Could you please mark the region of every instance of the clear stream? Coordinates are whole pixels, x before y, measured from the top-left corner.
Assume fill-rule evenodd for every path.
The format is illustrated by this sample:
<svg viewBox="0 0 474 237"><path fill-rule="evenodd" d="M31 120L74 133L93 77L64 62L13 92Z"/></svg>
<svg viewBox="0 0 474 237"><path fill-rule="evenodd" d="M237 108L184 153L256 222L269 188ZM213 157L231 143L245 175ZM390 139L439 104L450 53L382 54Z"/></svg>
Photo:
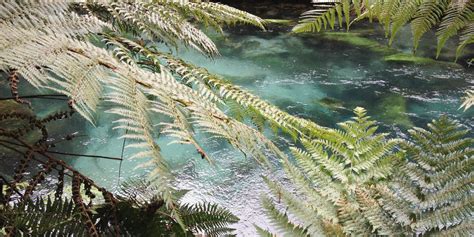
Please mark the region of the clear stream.
<svg viewBox="0 0 474 237"><path fill-rule="evenodd" d="M186 59L226 78L292 114L313 120L319 124L333 127L352 116L351 110L357 106L365 107L373 118L380 122L380 130L404 137L406 130L414 126L422 126L445 112L471 129L474 125L472 108L468 113L458 109L465 89L474 83L473 68L454 67L448 64L440 63L421 65L385 61L386 51L385 41L380 30L364 30L371 40L370 46L356 38L355 45L321 36L295 36L280 32L234 32L216 40L223 56L210 60L192 51L181 50L179 54ZM255 232L253 225L268 226L260 206L259 197L267 191L260 175L267 174L286 182L277 164L273 170L266 170L260 167L250 158L246 158L224 142L210 141L204 142L204 146L215 161L214 167L201 159L192 147L179 145L165 145L170 141L160 137L159 143L177 175L177 187L191 190L184 198L187 203L205 200L218 203L234 212L242 220L236 226L238 236L253 236ZM120 157L123 141L117 138L124 132L112 130L111 115L101 114L95 127L88 124L77 116L72 123L55 125L54 129L65 133L77 131L82 135L77 140L57 149L77 153ZM67 158L77 168L101 184L111 188L117 187L120 161L85 158ZM143 160L123 160L120 180L143 175L146 171L134 168ZM400 40L395 47L401 52L410 53L410 40ZM54 111L54 103L35 100L36 112L47 107ZM284 137L278 137L277 144L286 145L292 141ZM430 46L419 51L418 56L432 50ZM125 158L131 152L125 149Z"/></svg>

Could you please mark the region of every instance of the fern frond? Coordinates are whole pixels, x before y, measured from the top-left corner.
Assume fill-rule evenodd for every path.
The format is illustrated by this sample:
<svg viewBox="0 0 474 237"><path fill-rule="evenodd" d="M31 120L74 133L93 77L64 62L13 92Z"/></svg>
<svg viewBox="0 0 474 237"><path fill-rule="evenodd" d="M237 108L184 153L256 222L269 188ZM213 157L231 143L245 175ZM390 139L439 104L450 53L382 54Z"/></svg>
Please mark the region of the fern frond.
<svg viewBox="0 0 474 237"><path fill-rule="evenodd" d="M0 220L5 223L4 225L14 227L16 234L21 235L25 235L40 236L49 234L53 234L57 236L66 235L73 233L80 235L86 234L85 229L82 223L77 221L80 215L76 209L72 200L64 200L60 199L56 200L40 198L34 201L32 200L22 203L15 204L12 208L3 209L0 215Z"/></svg>
<svg viewBox="0 0 474 237"><path fill-rule="evenodd" d="M375 195L369 190L360 188L356 190L356 198L361 207L362 214L368 221L372 227L372 231L376 231L382 235L396 235L398 231L396 226L387 214L384 209L380 206L378 202L375 198Z"/></svg>
<svg viewBox="0 0 474 237"><path fill-rule="evenodd" d="M403 1L403 3L398 10L394 12L391 18L385 18L386 22L385 23L385 28L387 32L390 29L390 36L389 45L393 45L392 44L399 30L412 19L418 9L420 2L421 1Z"/></svg>
<svg viewBox="0 0 474 237"><path fill-rule="evenodd" d="M309 236L306 229L295 223L291 222L287 214L285 213L281 213L273 203L271 199L267 197L262 197L262 202L263 208L267 211L267 215L271 218L272 223L278 230L280 232L290 236Z"/></svg>
<svg viewBox="0 0 474 237"><path fill-rule="evenodd" d="M221 236L230 233L235 230L227 227L231 224L237 223L239 219L229 211L225 209L221 208L214 204L206 203L200 203L191 205L187 204L179 207L180 213L186 226L196 233L204 233L210 236Z"/></svg>
<svg viewBox="0 0 474 237"><path fill-rule="evenodd" d="M227 25L233 25L239 23L244 23L256 26L264 30L263 20L260 18L248 13L229 6L213 2L205 2L194 0L161 0L157 2L172 4L178 7L183 11L190 13L190 15L194 16L194 19L205 24L213 27L219 31L221 31L220 25L224 24Z"/></svg>
<svg viewBox="0 0 474 237"><path fill-rule="evenodd" d="M411 24L413 37L414 50L417 49L422 36L438 22L440 21L443 13L447 8L449 2L445 0L440 1L423 1L420 6Z"/></svg>
<svg viewBox="0 0 474 237"><path fill-rule="evenodd" d="M398 201L393 202L389 195L384 195L385 205L389 205L388 209L394 210L393 206L399 207L403 213L410 213L417 217L410 225L413 231L418 234L431 233L440 233L447 231L472 218L474 210L472 206L473 169L473 160L474 156L472 145L474 140L468 136L468 130L462 128L460 124L447 118L446 115L428 124L428 130L416 128L409 131L413 141L407 143L403 146L407 151L408 159L400 175L396 177L395 184L391 186L394 191L392 195L400 197Z"/></svg>
<svg viewBox="0 0 474 237"><path fill-rule="evenodd" d="M322 229L322 224L318 212L324 211L324 208L320 208L314 209L314 203L310 203L313 205L308 205L308 202L304 202L297 197L291 193L285 190L278 184L264 177L264 181L270 189L274 197L275 197L284 204L285 204L289 213L297 218L302 221L302 225L307 229L307 233L311 236L321 235L324 233ZM322 216L329 216L326 214L322 214Z"/></svg>
<svg viewBox="0 0 474 237"><path fill-rule="evenodd" d="M259 236L264 237L276 237L277 235L273 233L272 234L269 230L265 230L258 226L254 225L254 226L256 229Z"/></svg>
<svg viewBox="0 0 474 237"><path fill-rule="evenodd" d="M473 44L474 44L474 25L471 19L471 23L461 32L460 37L460 42L457 48L456 53L456 59L460 56L466 46Z"/></svg>
<svg viewBox="0 0 474 237"><path fill-rule="evenodd" d="M173 118L173 123L162 123L165 127L164 133L176 137L177 141L194 145L201 155L207 157L195 140L192 129L199 127L202 131L211 133L229 140L236 147L247 153L255 155L260 162L267 162L263 147L276 152L281 152L272 143L257 131L227 116L218 108L216 103L223 103L220 99L201 78L187 78L183 81L178 81L161 63L166 62L164 56L157 57L144 47L134 41L121 36L122 30L166 41L170 44L181 40L210 54L215 54L214 45L202 32L190 26L188 15L206 14L222 24L245 22L261 26L259 18L233 8L214 3L205 3L198 1L131 1L113 2L102 0L92 0L79 3L58 0L20 1L9 1L2 2L2 21L0 27L5 34L0 37L0 64L2 68L12 69L36 87L51 89L70 97L70 106L91 122L101 97L105 97L117 107L109 111L120 116L115 127L130 131L124 136L134 142L127 147L143 149L133 157L155 157L147 165L154 163L164 170L154 170L153 175L161 174L166 187L169 173L154 141L155 132L150 121L150 112L165 114ZM153 63L152 71L158 71L159 75L145 71L135 62L141 59L137 53L144 53ZM114 55L94 44L88 42L90 33L96 33L112 51ZM147 100L146 95L157 95L157 101ZM195 82L196 88L191 88L186 84ZM163 109L165 105L174 105L167 110ZM228 14L238 14L228 20ZM239 135L235 136L228 131L236 131ZM103 86L109 90L103 91Z"/></svg>
<svg viewBox="0 0 474 237"><path fill-rule="evenodd" d="M337 222L338 217L337 217L335 208L329 204L339 201L341 197L341 193L338 191L341 186L333 183L330 187L321 186L323 187L317 189L313 183L305 177L303 173L296 167L287 161L284 161L284 167L287 174L295 184L296 188L307 200L314 208L323 219L329 222Z"/></svg>
<svg viewBox="0 0 474 237"><path fill-rule="evenodd" d="M466 95L462 104L460 107L460 108L464 108L464 112L465 111L474 105L474 90L467 90Z"/></svg>
<svg viewBox="0 0 474 237"><path fill-rule="evenodd" d="M314 7L317 8L306 12L301 15L301 19L299 23L291 30L296 33L311 32L318 32L328 27L328 24L333 30L337 16L342 19L341 5L341 1L337 0L331 1L320 1L314 2ZM342 24L341 19L338 24Z"/></svg>
<svg viewBox="0 0 474 237"><path fill-rule="evenodd" d="M458 34L459 31L467 26L471 22L474 20L474 2L468 1L464 4L457 3L459 2L452 1L449 6L446 12L441 21L441 23L436 33L438 38L437 53L437 57L440 55L441 51L445 44L448 39Z"/></svg>
<svg viewBox="0 0 474 237"><path fill-rule="evenodd" d="M362 235L365 233L371 233L372 231L370 224L366 218L360 218L364 216L360 208L358 203L345 199L341 199L336 203L338 210L339 221L345 235L355 234L356 235Z"/></svg>
<svg viewBox="0 0 474 237"><path fill-rule="evenodd" d="M316 230L328 231L333 234L360 235L371 234L392 234L399 233L400 225L392 219L392 215L398 212L398 208L384 208L378 201L376 195L371 186L375 182L380 182L390 175L394 166L403 154L394 150L401 141L394 139L386 139L387 134L376 134L375 122L370 119L365 109L357 107L354 111L355 116L352 120L339 124L340 129L328 129L317 138L311 139L303 137L299 139L306 150L292 147L291 150L297 161L297 165L291 164L287 159L283 159L283 167L299 194L294 196L280 186L272 182L266 181L273 194L287 206L288 213L297 217L309 233L317 233ZM284 221L284 218L275 214L269 216L275 221ZM270 212L274 212L268 208Z"/></svg>
<svg viewBox="0 0 474 237"><path fill-rule="evenodd" d="M469 236L474 230L474 221L470 220L466 220L461 223L451 228L442 230L438 233L434 233L433 236Z"/></svg>
<svg viewBox="0 0 474 237"><path fill-rule="evenodd" d="M137 71L122 69L126 70L123 74L116 77L113 85L108 85L112 92L108 93L107 100L117 106L107 111L109 113L116 114L122 118L114 122L118 124L115 128L119 128L129 131L120 138L126 138L130 141L134 141L127 147L140 147L141 151L133 155L131 158L153 158L139 166L144 167L151 166L153 169L149 176L159 184L159 188L158 192L165 202L166 206L171 210L173 210L172 214L177 214L175 205L174 190L171 184L173 177L166 162L161 155L159 146L155 142L153 134L153 127L150 120L150 116L148 110L150 106L150 102L145 95L140 89L135 77L141 73ZM179 221L179 216L173 216Z"/></svg>
<svg viewBox="0 0 474 237"><path fill-rule="evenodd" d="M165 0L153 1L131 0L116 2L112 2L104 0L88 0L84 5L92 14L102 15L105 13L94 11L94 5L99 5L102 11L106 10L110 17L115 23L116 29L133 32L137 35L144 33L150 40L163 40L166 44L177 47L179 41L211 57L219 54L215 44L204 33L189 22L189 16L198 23L203 23L210 26L222 32L221 26L239 23L245 23L257 26L263 29L263 20L246 12L218 3L205 2L190 0Z"/></svg>

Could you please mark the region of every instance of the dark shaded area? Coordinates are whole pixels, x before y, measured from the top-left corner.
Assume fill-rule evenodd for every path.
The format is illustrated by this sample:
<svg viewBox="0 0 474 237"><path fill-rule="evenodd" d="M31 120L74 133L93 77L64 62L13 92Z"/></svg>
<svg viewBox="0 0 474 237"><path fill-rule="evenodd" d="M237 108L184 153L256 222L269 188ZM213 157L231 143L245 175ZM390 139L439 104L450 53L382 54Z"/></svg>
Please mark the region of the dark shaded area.
<svg viewBox="0 0 474 237"><path fill-rule="evenodd" d="M301 13L307 10L311 9L312 5L310 0L292 0L294 1L286 0L287 1L279 0L270 0L258 1L246 0L240 1L224 0L222 1L213 1L226 4L237 8L243 10L247 11L263 18L293 19L297 19Z"/></svg>

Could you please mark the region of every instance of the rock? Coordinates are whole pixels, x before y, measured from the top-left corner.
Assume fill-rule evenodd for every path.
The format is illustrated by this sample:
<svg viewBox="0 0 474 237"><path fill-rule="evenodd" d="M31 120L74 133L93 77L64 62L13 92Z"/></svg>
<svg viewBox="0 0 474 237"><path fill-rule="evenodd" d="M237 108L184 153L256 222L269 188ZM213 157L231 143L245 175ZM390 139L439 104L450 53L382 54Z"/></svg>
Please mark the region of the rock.
<svg viewBox="0 0 474 237"><path fill-rule="evenodd" d="M273 17L279 15L279 11L276 9L271 9L267 11L265 15L271 17Z"/></svg>
<svg viewBox="0 0 474 237"><path fill-rule="evenodd" d="M261 43L259 41L253 40L248 40L246 41L245 41L238 47L242 48L243 51L253 50L257 50L261 47Z"/></svg>
<svg viewBox="0 0 474 237"><path fill-rule="evenodd" d="M317 101L318 104L331 110L341 110L341 109L345 110L344 103L341 101L335 98L331 97L326 97Z"/></svg>
<svg viewBox="0 0 474 237"><path fill-rule="evenodd" d="M407 113L407 106L406 99L402 95L396 94L391 94L385 97L384 97L377 107L375 113L380 121L389 124L396 124L401 126L405 128L410 128L414 126Z"/></svg>

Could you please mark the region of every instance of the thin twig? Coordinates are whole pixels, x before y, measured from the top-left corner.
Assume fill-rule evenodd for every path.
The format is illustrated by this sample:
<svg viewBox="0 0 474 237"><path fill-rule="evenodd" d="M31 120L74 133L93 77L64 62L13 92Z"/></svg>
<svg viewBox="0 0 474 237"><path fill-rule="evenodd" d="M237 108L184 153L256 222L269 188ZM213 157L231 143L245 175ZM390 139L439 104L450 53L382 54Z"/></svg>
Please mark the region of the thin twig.
<svg viewBox="0 0 474 237"><path fill-rule="evenodd" d="M19 96L18 98L23 99L42 99L59 100L67 100L66 95L56 94L49 94L44 95L35 95ZM5 100L13 100L17 99L17 97L2 97L4 98L0 98L0 101ZM59 98L54 98L56 97L61 97ZM60 98L63 97L65 98Z"/></svg>
<svg viewBox="0 0 474 237"><path fill-rule="evenodd" d="M101 159L118 160L123 160L120 158L104 156L92 155L81 154L67 153L66 152L52 151L48 150L44 152L54 154L65 155L69 156L84 157L97 158ZM24 145L13 142L5 140L0 140L0 142L7 143L13 145L24 147L27 147Z"/></svg>
<svg viewBox="0 0 474 237"><path fill-rule="evenodd" d="M121 158L119 166L119 172L118 176L117 185L120 186L121 172L123 160L125 148L126 142L127 139L124 136L121 152ZM126 129L125 134L125 136L128 134L128 129ZM127 128L129 125L128 123Z"/></svg>

